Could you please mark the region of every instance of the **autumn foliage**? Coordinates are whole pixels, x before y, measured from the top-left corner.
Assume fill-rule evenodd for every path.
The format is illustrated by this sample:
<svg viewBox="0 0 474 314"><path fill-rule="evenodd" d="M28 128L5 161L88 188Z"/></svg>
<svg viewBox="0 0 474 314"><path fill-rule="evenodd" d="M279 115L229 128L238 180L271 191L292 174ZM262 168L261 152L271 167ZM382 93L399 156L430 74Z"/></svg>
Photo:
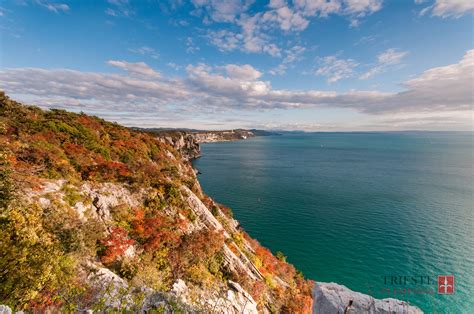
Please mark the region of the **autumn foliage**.
<svg viewBox="0 0 474 314"><path fill-rule="evenodd" d="M39 312L50 310L62 311L67 304L83 302L90 304L96 302L94 288L86 285L87 279L80 267L93 261L104 265L129 281L130 285L168 291L177 279L183 279L192 285L208 289L227 289L228 280L236 281L252 294L260 309L284 313L309 313L311 306L311 282L307 280L282 258L278 258L240 229L230 228L232 215L230 208L216 203L197 188L196 177L190 164L181 160L174 148L154 135L129 129L95 117L58 110L45 111L35 107L21 105L0 93L0 233L2 240L0 247L4 257L0 258L1 274L9 274L0 280L0 302L23 309ZM107 222L85 212L80 216L73 207L78 203L95 202L75 190L83 183L101 185L112 183L125 187L132 193L145 193L143 204L119 206L110 210L111 216ZM61 179L69 183L63 189L64 199L57 201L51 200L48 208L19 202L15 191L40 191L40 182L46 179ZM183 196L183 186L190 187L226 230L216 230L204 226ZM255 266L264 279L254 280L241 269L230 269L224 253L225 244L237 257L249 259ZM73 307L69 311L74 312L79 310Z"/></svg>
<svg viewBox="0 0 474 314"><path fill-rule="evenodd" d="M120 227L113 227L108 236L101 241L101 243L104 247L104 251L101 255L101 261L106 265L110 265L115 262L118 258L123 256L124 254L135 242L134 240L129 238L127 231Z"/></svg>

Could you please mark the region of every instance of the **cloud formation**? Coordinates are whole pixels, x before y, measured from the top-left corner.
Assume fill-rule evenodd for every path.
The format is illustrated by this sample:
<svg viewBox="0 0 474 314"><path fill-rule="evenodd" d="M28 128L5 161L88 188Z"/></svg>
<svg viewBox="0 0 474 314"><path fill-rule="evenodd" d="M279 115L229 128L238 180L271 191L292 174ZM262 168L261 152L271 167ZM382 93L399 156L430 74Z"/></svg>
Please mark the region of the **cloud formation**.
<svg viewBox="0 0 474 314"><path fill-rule="evenodd" d="M474 1L470 0L436 0L433 4L423 9L420 13L420 15L424 15L431 12L432 16L435 16L443 18L458 18L474 10ZM415 0L415 3L420 4L425 1Z"/></svg>
<svg viewBox="0 0 474 314"><path fill-rule="evenodd" d="M128 72L133 75L136 74L153 77L158 77L161 75L146 64L147 63L141 62L135 63L131 63L124 61L109 60L107 63L112 66L119 68Z"/></svg>
<svg viewBox="0 0 474 314"><path fill-rule="evenodd" d="M323 76L327 77L327 83L334 83L342 79L349 78L354 75L354 69L359 65L354 60L350 59L340 59L336 56L327 56L323 58L318 58L318 62L320 66L315 72L316 75Z"/></svg>
<svg viewBox="0 0 474 314"><path fill-rule="evenodd" d="M135 48L130 48L129 51L142 55L151 57L151 58L156 60L159 59L159 53L153 48L146 46L141 46L143 47Z"/></svg>
<svg viewBox="0 0 474 314"><path fill-rule="evenodd" d="M385 72L393 67L402 63L402 59L408 55L408 51L402 51L392 48L391 48L381 53L377 56L377 64L359 77L361 79L367 79L381 73Z"/></svg>
<svg viewBox="0 0 474 314"><path fill-rule="evenodd" d="M256 110L291 109L340 108L382 117L408 114L435 117L444 113L456 117L472 110L473 100L472 87L474 68L474 50L469 50L458 63L428 70L402 84L403 90L396 93L385 93L374 91L353 91L342 93L314 90L298 91L272 88L271 83L262 79L262 73L250 65L241 65L231 64L215 67L204 64L186 66L187 74L184 78L170 78L164 77L143 62L135 63L111 60L107 63L126 71L124 74L83 72L65 69L16 68L0 71L0 86L9 94L21 100L25 99L46 107L77 108L87 112L93 112L127 124L140 125L140 118L158 114L163 118L171 118L178 112L219 112L237 110L251 111ZM120 112L133 112L136 118L132 121L121 116Z"/></svg>
<svg viewBox="0 0 474 314"><path fill-rule="evenodd" d="M57 13L63 12L67 12L71 9L70 8L67 4L63 3L59 3L51 1L45 0L36 0L35 3L47 9L52 12Z"/></svg>
<svg viewBox="0 0 474 314"><path fill-rule="evenodd" d="M280 57L282 49L273 42L272 33L279 31L286 34L304 31L309 26L311 18L325 18L332 14L348 17L351 26L357 26L360 19L376 12L382 8L382 0L333 0L325 1L295 0L291 4L284 0L271 0L264 11L256 12L249 12L252 1L233 0L229 1L205 0L193 0L194 5L198 8L197 16L204 16L204 23L216 22L233 24L236 28L235 30L225 30L209 31L207 35L209 42L217 47L222 51L239 50L252 53L266 53L274 57Z"/></svg>
<svg viewBox="0 0 474 314"><path fill-rule="evenodd" d="M307 48L297 45L293 47L284 51L285 56L280 64L276 67L270 70L269 73L272 75L281 75L285 74L287 69L292 66L293 63L302 59L302 55L305 53L306 49Z"/></svg>

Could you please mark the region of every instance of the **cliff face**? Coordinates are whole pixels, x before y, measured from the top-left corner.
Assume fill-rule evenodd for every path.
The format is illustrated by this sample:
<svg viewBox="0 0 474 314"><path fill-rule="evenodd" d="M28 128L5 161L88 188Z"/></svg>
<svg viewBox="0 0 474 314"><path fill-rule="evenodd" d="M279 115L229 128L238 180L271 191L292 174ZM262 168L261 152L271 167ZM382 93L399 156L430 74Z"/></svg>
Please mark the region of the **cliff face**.
<svg viewBox="0 0 474 314"><path fill-rule="evenodd" d="M199 143L211 142L228 141L242 140L256 136L254 132L250 130L244 130L239 129L235 130L223 131L218 131L198 132L192 133L196 141Z"/></svg>
<svg viewBox="0 0 474 314"><path fill-rule="evenodd" d="M141 311L153 309L166 312L246 313L275 312L306 313L311 311L311 283L303 278L294 267L279 259L240 229L229 208L214 202L202 192L189 159L199 157L199 146L195 135L161 136L131 130L97 118L58 110L47 111L21 105L0 94L0 191L2 196L0 220L0 270L0 302L17 310L58 311L114 310Z"/></svg>
<svg viewBox="0 0 474 314"><path fill-rule="evenodd" d="M176 132L168 134L158 134L157 139L161 141L162 143L166 143L172 146L175 150L179 152L179 154L184 160L189 161L197 158L201 156L199 142L194 134L187 133L183 132Z"/></svg>
<svg viewBox="0 0 474 314"><path fill-rule="evenodd" d="M253 130L239 130L219 131L149 131L150 133L155 134L157 138L162 142L170 145L179 152L181 157L188 161L198 158L201 156L199 143L217 142L243 140L256 136Z"/></svg>
<svg viewBox="0 0 474 314"><path fill-rule="evenodd" d="M374 313L387 314L397 313L412 314L419 314L423 313L420 309L405 302L391 298L381 299L375 299L371 296L352 291L344 286L334 283L319 283L314 286L313 295L314 300L313 305L313 313L345 313L350 314L363 313L376 314Z"/></svg>
<svg viewBox="0 0 474 314"><path fill-rule="evenodd" d="M16 103L0 93L0 253L0 302L16 310L63 312L108 311L142 312L267 313L316 313L335 308L330 293L315 293L317 304L313 307L312 292L313 282L307 280L291 265L279 259L244 232L228 208L215 202L203 193L189 160L200 156L199 142L214 140L215 136L180 133L158 135L135 131L83 114L75 114L60 110L45 111Z"/></svg>

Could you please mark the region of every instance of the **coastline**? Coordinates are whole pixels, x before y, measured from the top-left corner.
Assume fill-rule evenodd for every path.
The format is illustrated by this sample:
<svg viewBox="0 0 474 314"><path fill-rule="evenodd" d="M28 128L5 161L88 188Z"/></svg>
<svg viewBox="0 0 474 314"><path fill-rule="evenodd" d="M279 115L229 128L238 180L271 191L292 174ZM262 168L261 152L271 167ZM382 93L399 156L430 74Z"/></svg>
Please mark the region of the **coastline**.
<svg viewBox="0 0 474 314"><path fill-rule="evenodd" d="M402 300L391 298L377 299L369 295L352 290L343 285L332 282L327 283L316 281L312 290L313 300L312 313L361 313L365 312L376 313L396 313L419 314L424 312L415 305ZM194 167L193 161L202 156L199 143L208 143L236 141L243 141L248 138L240 139L207 141L199 142L198 145L199 152L198 156L189 160L195 170L196 174L200 174L199 170Z"/></svg>
<svg viewBox="0 0 474 314"><path fill-rule="evenodd" d="M2 238L9 242L4 248L12 263L6 263L9 285L3 285L5 299L0 302L16 309L62 307L62 303L52 305L39 299L39 304L29 302L46 289L54 294L68 306L79 306L69 301L69 293L76 293L75 284L88 288L75 297L88 299L85 309L92 308L98 301L104 310L133 309L145 311L155 307L213 309L205 312L245 313L272 312L308 313L332 298L330 293L315 294L313 282L307 279L282 257L274 254L245 232L228 207L217 203L203 192L190 161L202 153L194 135L184 134L161 137L131 130L95 117L58 110L44 111L37 107L22 105L3 95L0 107L4 124L2 138L6 144L2 172L6 183L1 191L7 198ZM19 238L10 236L26 230L32 233L52 255L33 245L20 251L43 256L39 261L18 255L18 248L25 245ZM46 268L52 270L45 276L55 279L45 282L41 276L25 276L24 272ZM74 261L64 269L58 264L64 257ZM64 291L60 290L66 282L74 285ZM28 283L16 286L27 277ZM354 302L357 295L349 293ZM312 297L319 297L316 305ZM26 146L35 150L22 150ZM48 156L44 160L35 156ZM28 220L18 221L23 216Z"/></svg>

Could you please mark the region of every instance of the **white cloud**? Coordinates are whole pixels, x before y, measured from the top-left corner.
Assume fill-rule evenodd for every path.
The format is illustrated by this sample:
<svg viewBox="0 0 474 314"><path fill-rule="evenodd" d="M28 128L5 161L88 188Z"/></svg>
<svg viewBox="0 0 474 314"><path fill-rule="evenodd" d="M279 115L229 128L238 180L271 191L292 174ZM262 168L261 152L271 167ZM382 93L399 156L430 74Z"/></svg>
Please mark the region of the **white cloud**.
<svg viewBox="0 0 474 314"><path fill-rule="evenodd" d="M281 75L285 74L287 69L295 62L301 59L302 54L306 51L306 48L305 48L301 46L297 45L293 47L284 51L285 55L285 56L280 64L268 72L272 75Z"/></svg>
<svg viewBox="0 0 474 314"><path fill-rule="evenodd" d="M278 8L275 8L264 13L262 17L262 23L274 23L279 26L281 30L286 31L301 31L307 28L309 21L300 13L285 5Z"/></svg>
<svg viewBox="0 0 474 314"><path fill-rule="evenodd" d="M71 9L70 8L67 4L54 2L45 0L36 0L35 2L39 5L47 9L52 12L57 13L63 12L67 12Z"/></svg>
<svg viewBox="0 0 474 314"><path fill-rule="evenodd" d="M444 116L448 118L452 126L466 120L466 114L472 113L473 98L472 87L474 68L474 50L471 50L457 63L428 70L402 84L404 90L396 93L385 93L374 91L352 91L344 93L314 90L298 91L272 88L271 83L261 80L261 72L249 65L226 65L218 67L201 64L187 66L187 77L174 79L163 77L144 63L129 63L122 61L108 61L112 65L128 71L122 74L85 72L63 69L16 68L0 71L0 84L7 93L20 100L26 100L48 107L73 108L77 106L82 110L134 125L140 125L142 119L147 119L159 112L161 118L172 118L179 112L192 112L196 114L204 112L219 112L231 110L262 110L303 108L338 108L351 110L377 117L380 123L397 118L399 125L408 125L409 119L413 124L418 116L422 125L434 127ZM133 118L127 116L129 112L133 112ZM126 119L121 113L127 113ZM347 75L343 70L341 76Z"/></svg>
<svg viewBox="0 0 474 314"><path fill-rule="evenodd" d="M390 48L377 56L378 62L382 64L388 65L399 64L401 61L408 53L407 51L400 51L393 48Z"/></svg>
<svg viewBox="0 0 474 314"><path fill-rule="evenodd" d="M239 0L229 0L225 1L217 0L192 0L192 2L196 8L205 10L205 16L216 22L232 22L236 21L237 16L245 11L249 8L253 1Z"/></svg>
<svg viewBox="0 0 474 314"><path fill-rule="evenodd" d="M204 22L209 21L231 23L240 28L236 30L208 31L208 37L211 43L223 51L238 49L246 52L257 53L266 53L279 58L282 54L282 50L275 42L275 32L280 31L287 33L297 33L303 31L309 26L311 17L326 17L331 14L337 14L349 18L351 27L358 26L361 18L374 13L382 8L382 0L294 0L291 5L285 0L271 0L264 11L249 13L252 1L242 1L194 0L194 6L205 11Z"/></svg>
<svg viewBox="0 0 474 314"><path fill-rule="evenodd" d="M327 77L327 83L333 83L343 79L352 77L354 74L354 69L359 65L354 60L350 59L340 59L336 56L327 56L322 58L318 58L318 62L320 66L315 72L316 75L323 76Z"/></svg>
<svg viewBox="0 0 474 314"><path fill-rule="evenodd" d="M474 1L470 0L435 0L434 4L430 6L426 7L422 10L421 9L420 15L425 15L426 13L431 12L432 16L435 16L443 18L458 18L471 11L474 10ZM417 4L424 3L416 0L415 1Z"/></svg>
<svg viewBox="0 0 474 314"><path fill-rule="evenodd" d="M382 0L344 0L343 3L343 14L349 15L353 15L357 17L361 17L372 14L378 11L382 8Z"/></svg>
<svg viewBox="0 0 474 314"><path fill-rule="evenodd" d="M227 75L231 78L236 79L244 81L251 81L256 80L262 76L262 73L254 68L250 65L246 64L242 65L229 64L223 67L225 68Z"/></svg>
<svg viewBox="0 0 474 314"><path fill-rule="evenodd" d="M416 105L417 103L424 104L427 108L436 106L440 109L450 108L455 107L459 109L471 110L474 103L473 85L474 79L474 49L467 52L459 63L446 66L434 68L426 71L419 76L402 84L408 90L402 95L410 105ZM423 98L428 96L433 102L432 106Z"/></svg>
<svg viewBox="0 0 474 314"><path fill-rule="evenodd" d="M168 66L172 68L177 71L181 69L183 67L177 64L172 62L168 62L167 65Z"/></svg>
<svg viewBox="0 0 474 314"><path fill-rule="evenodd" d="M280 64L273 68L268 71L269 74L274 75L284 75L286 72L288 68L287 64L281 63Z"/></svg>
<svg viewBox="0 0 474 314"><path fill-rule="evenodd" d="M136 74L150 76L156 77L160 76L160 74L154 70L145 63L144 62L132 63L127 62L123 61L109 60L107 63L112 66L114 66L126 71L130 73L131 74Z"/></svg>
<svg viewBox="0 0 474 314"><path fill-rule="evenodd" d="M129 51L142 55L148 56L154 59L159 59L159 53L154 49L150 47L146 46L144 46L137 48L133 48L129 49Z"/></svg>
<svg viewBox="0 0 474 314"><path fill-rule="evenodd" d="M128 0L108 0L107 2L113 7L111 8L107 8L105 11L106 14L114 17L118 17L120 16L125 17L129 17L131 16L135 13L132 9Z"/></svg>
<svg viewBox="0 0 474 314"><path fill-rule="evenodd" d="M359 23L358 19L372 14L378 11L382 8L383 0L328 0L330 1L322 0L295 0L294 3L296 8L305 16L313 16L326 17L331 14L336 14L349 17L351 21L351 26L357 26Z"/></svg>
<svg viewBox="0 0 474 314"><path fill-rule="evenodd" d="M237 49L245 52L256 53L265 53L278 58L281 54L281 49L276 45L270 42L269 36L262 32L259 22L260 17L259 15L249 16L243 15L237 23L241 29L240 32L235 32L227 30L213 31L208 31L207 36L209 39L211 44L217 47L222 51L229 51Z"/></svg>
<svg viewBox="0 0 474 314"><path fill-rule="evenodd" d="M210 43L217 47L222 51L230 51L236 49L240 46L243 36L227 30L222 30L218 31L209 31L207 35L210 41Z"/></svg>
<svg viewBox="0 0 474 314"><path fill-rule="evenodd" d="M192 37L187 37L185 41L186 47L186 52L189 54L193 54L201 49L194 43L194 41Z"/></svg>
<svg viewBox="0 0 474 314"><path fill-rule="evenodd" d="M377 57L377 64L359 77L361 79L367 79L376 75L387 71L397 65L401 65L402 59L408 55L408 51L402 51L392 48L391 48L381 53Z"/></svg>

